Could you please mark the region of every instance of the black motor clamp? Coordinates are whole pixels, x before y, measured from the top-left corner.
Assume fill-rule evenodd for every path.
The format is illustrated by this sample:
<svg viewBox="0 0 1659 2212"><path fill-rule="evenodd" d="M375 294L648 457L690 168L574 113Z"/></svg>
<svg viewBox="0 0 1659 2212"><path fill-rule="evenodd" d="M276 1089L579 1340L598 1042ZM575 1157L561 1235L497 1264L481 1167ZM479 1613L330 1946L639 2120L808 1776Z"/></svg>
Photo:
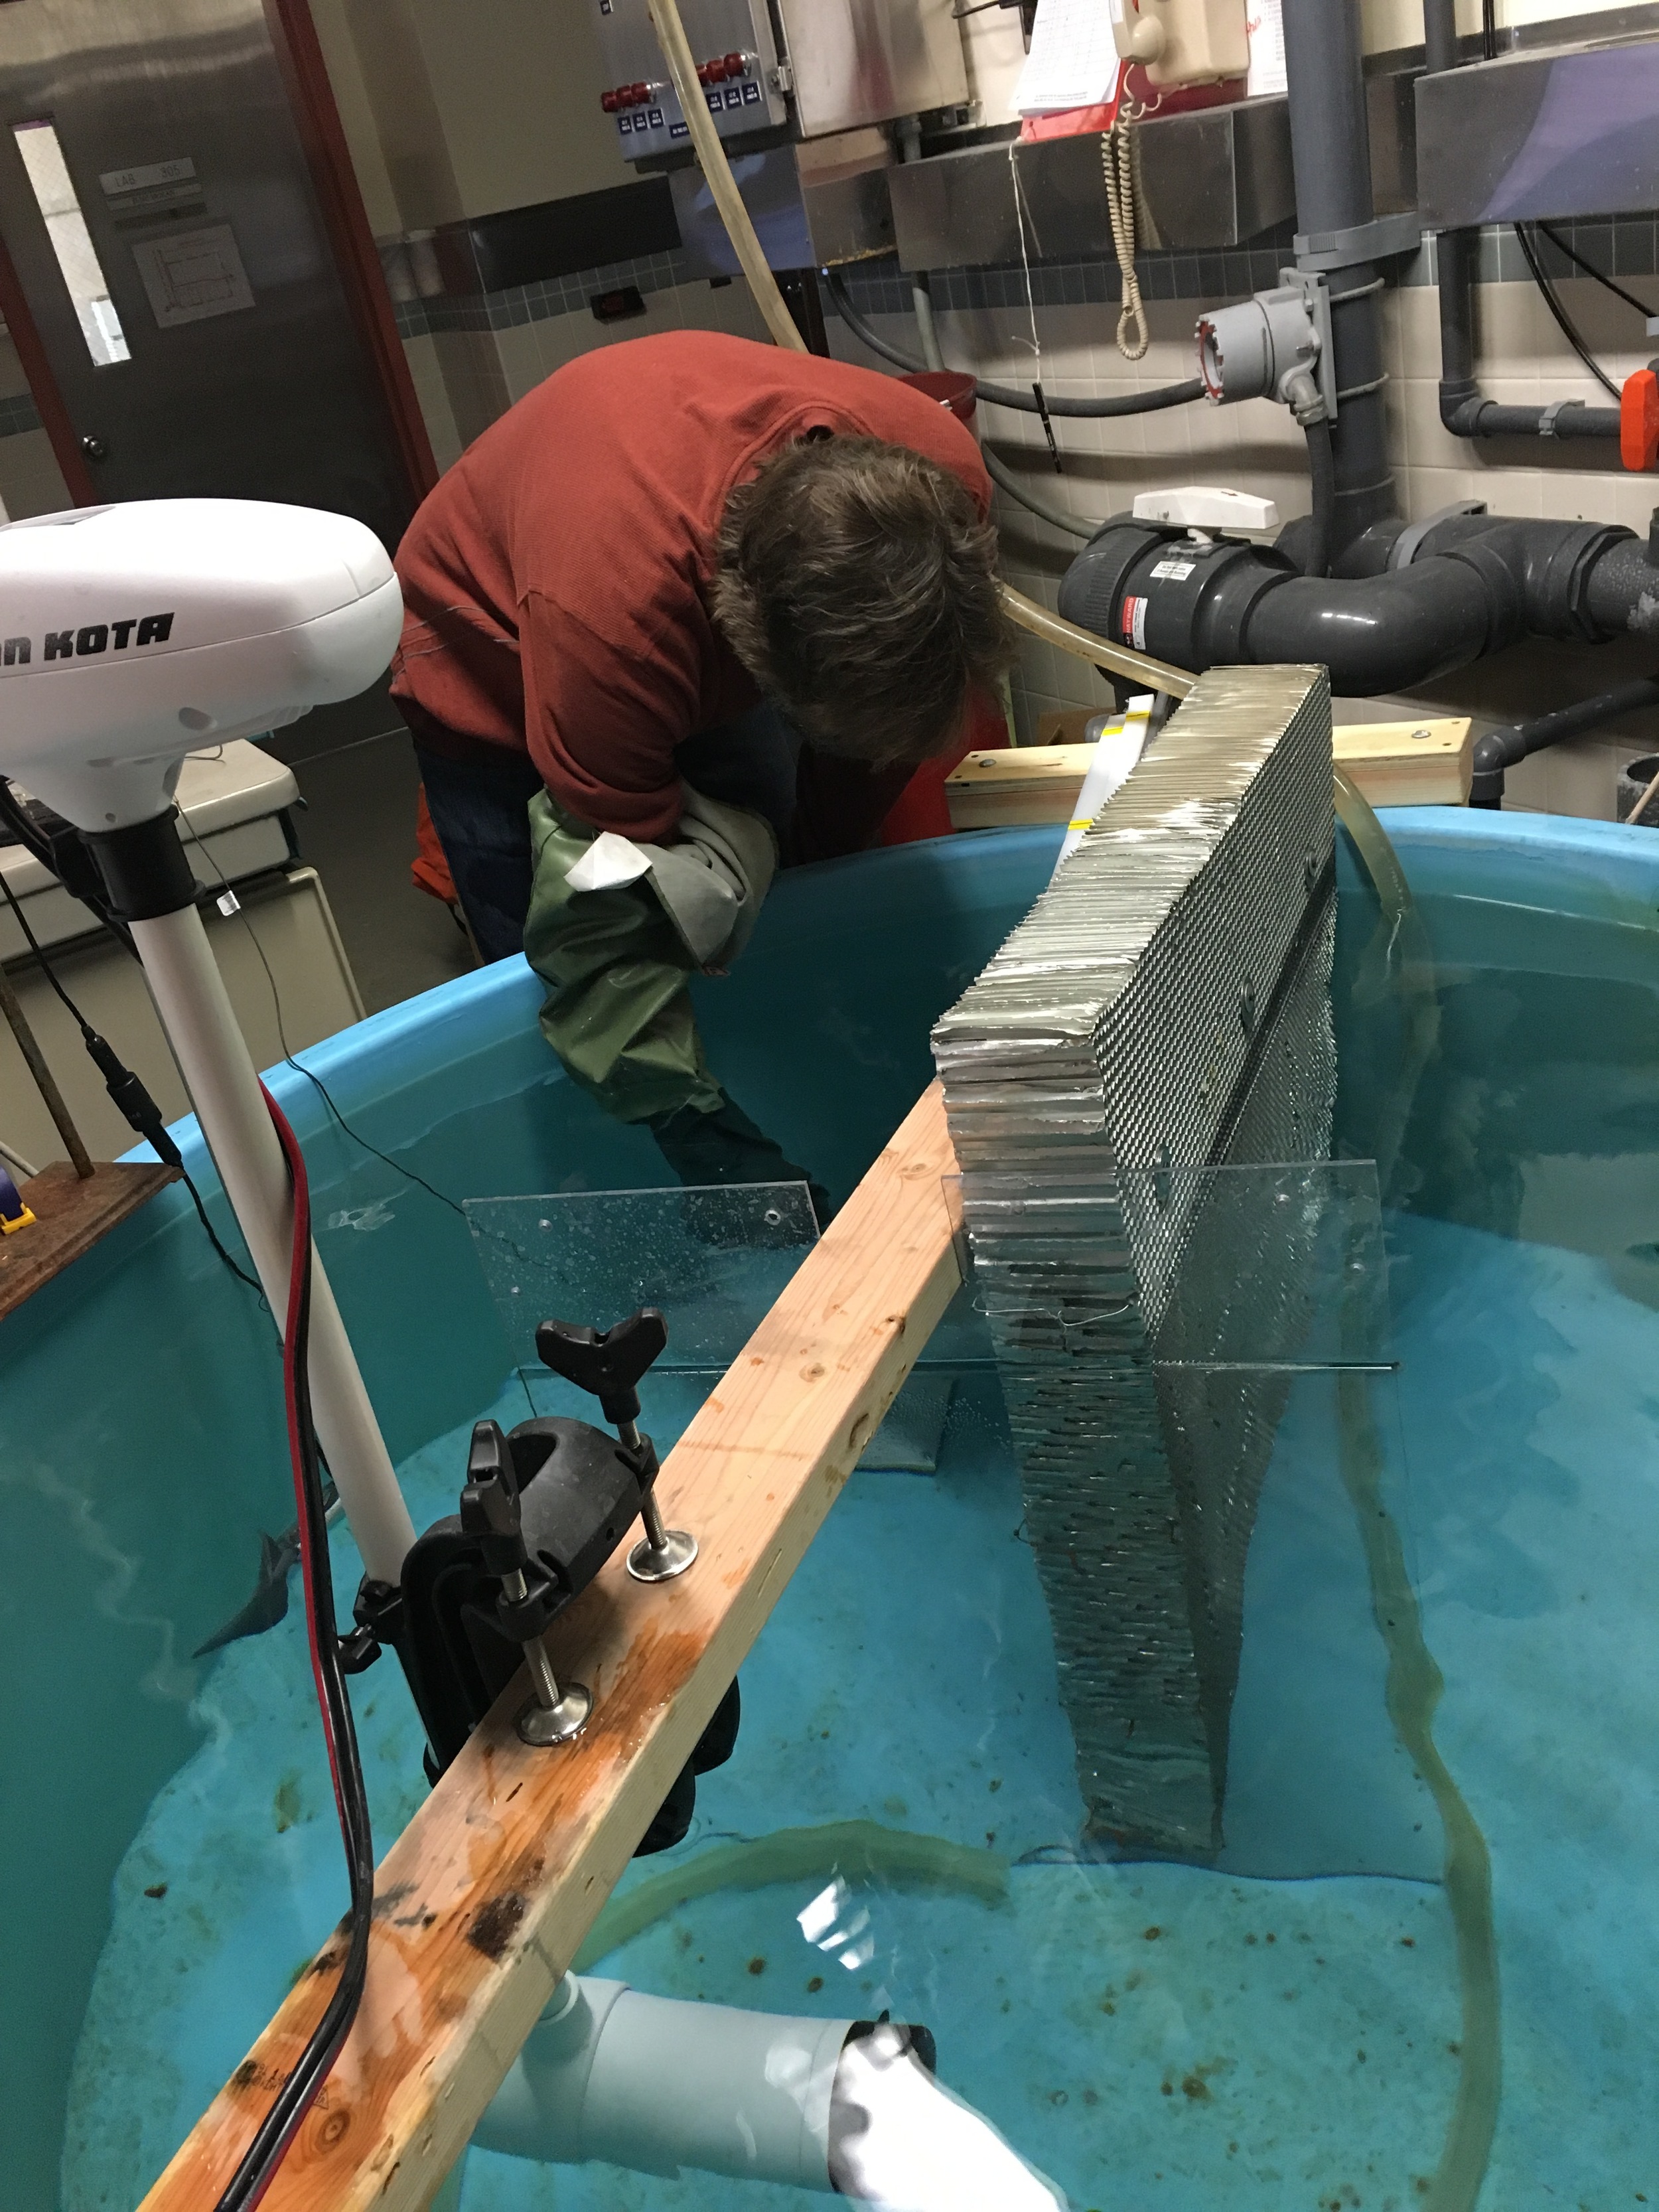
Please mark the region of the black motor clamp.
<svg viewBox="0 0 1659 2212"><path fill-rule="evenodd" d="M538 1331L538 1349L548 1365L599 1397L606 1416L623 1429L622 1438L570 1418L533 1418L505 1434L493 1420L474 1425L459 1513L434 1523L410 1549L398 1589L363 1579L355 1609L359 1632L348 1641L352 1672L368 1663L381 1644L396 1649L428 1735L427 1773L435 1782L523 1663L525 1642L542 1634L598 1574L640 1515L659 1470L652 1440L637 1431L638 1382L667 1343L661 1314L647 1308L605 1334L547 1322ZM669 1848L688 1831L695 1802L695 1777L729 1758L738 1726L738 1692L735 1680L638 1849L642 1853Z"/></svg>

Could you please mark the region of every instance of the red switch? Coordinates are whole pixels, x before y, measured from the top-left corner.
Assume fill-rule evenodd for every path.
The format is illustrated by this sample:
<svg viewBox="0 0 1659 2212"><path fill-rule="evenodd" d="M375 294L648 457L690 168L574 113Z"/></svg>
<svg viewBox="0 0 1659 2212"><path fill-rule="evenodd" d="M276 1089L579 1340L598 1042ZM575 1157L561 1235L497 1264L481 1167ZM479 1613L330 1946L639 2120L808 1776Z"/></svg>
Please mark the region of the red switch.
<svg viewBox="0 0 1659 2212"><path fill-rule="evenodd" d="M699 82L706 87L714 81L714 73L717 64L709 61L705 61L698 64L696 72Z"/></svg>
<svg viewBox="0 0 1659 2212"><path fill-rule="evenodd" d="M746 70L746 58L742 52L729 52L724 58L725 74L729 78L743 77Z"/></svg>
<svg viewBox="0 0 1659 2212"><path fill-rule="evenodd" d="M600 105L605 113L616 113L622 104L619 94L616 89L604 91L600 96Z"/></svg>
<svg viewBox="0 0 1659 2212"><path fill-rule="evenodd" d="M1650 368L1632 374L1623 385L1620 404L1620 454L1626 470L1635 472L1652 471L1659 459L1659 378Z"/></svg>

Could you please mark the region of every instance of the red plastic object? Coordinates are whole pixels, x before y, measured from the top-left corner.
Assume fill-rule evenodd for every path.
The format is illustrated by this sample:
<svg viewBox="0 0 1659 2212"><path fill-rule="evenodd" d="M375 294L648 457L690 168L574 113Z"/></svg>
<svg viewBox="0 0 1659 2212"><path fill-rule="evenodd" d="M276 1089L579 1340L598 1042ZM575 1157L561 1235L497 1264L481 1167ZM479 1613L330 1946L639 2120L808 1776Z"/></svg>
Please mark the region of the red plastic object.
<svg viewBox="0 0 1659 2212"><path fill-rule="evenodd" d="M725 73L728 78L741 77L746 74L747 63L745 56L742 52L732 52L724 57Z"/></svg>
<svg viewBox="0 0 1659 2212"><path fill-rule="evenodd" d="M417 788L416 834L417 854L411 866L411 878L416 887L453 908L459 902L450 868L430 817L422 785Z"/></svg>
<svg viewBox="0 0 1659 2212"><path fill-rule="evenodd" d="M1622 387L1620 404L1620 453L1624 468L1633 472L1652 471L1659 461L1659 379L1650 368L1632 374Z"/></svg>
<svg viewBox="0 0 1659 2212"><path fill-rule="evenodd" d="M972 430L975 425L977 380L967 374L946 370L914 373L902 375L898 380L947 406L954 417Z"/></svg>
<svg viewBox="0 0 1659 2212"><path fill-rule="evenodd" d="M696 73L698 82L705 87L711 82L711 75L712 64L707 61L697 64Z"/></svg>
<svg viewBox="0 0 1659 2212"><path fill-rule="evenodd" d="M884 821L877 842L888 847L951 834L952 829L944 788L946 779L968 752L1003 749L1008 743L1006 723L1000 701L984 695L975 700L969 722L968 741L948 754L924 763L911 778Z"/></svg>
<svg viewBox="0 0 1659 2212"><path fill-rule="evenodd" d="M622 104L618 94L614 88L600 94L600 106L605 113L615 113Z"/></svg>

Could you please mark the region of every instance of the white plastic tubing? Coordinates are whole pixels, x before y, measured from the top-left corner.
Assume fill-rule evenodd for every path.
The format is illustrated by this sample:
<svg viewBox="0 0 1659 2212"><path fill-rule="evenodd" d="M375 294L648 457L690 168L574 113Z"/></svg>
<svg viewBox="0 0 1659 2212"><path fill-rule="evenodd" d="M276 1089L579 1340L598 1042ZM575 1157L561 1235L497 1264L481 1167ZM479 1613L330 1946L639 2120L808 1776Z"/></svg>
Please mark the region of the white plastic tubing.
<svg viewBox="0 0 1659 2212"><path fill-rule="evenodd" d="M620 1983L565 1977L472 2138L477 2147L557 2165L595 2160L672 2178L685 2168L840 2195L887 2212L1066 2212L1064 2197L1021 2159L988 2122L933 2080L918 2060L904 2032L883 2024L849 2042L854 2022L775 2016L641 1995Z"/></svg>
<svg viewBox="0 0 1659 2212"><path fill-rule="evenodd" d="M837 2069L852 2022L775 2016L641 1995L621 1983L566 1976L472 2138L477 2146L548 2162L569 2164L597 2160L641 2172L675 2176L682 2167L830 2192L830 2112Z"/></svg>
<svg viewBox="0 0 1659 2212"><path fill-rule="evenodd" d="M199 916L194 907L131 925L134 943L211 1154L279 1327L287 1309L293 1218L285 1162L258 1086L257 1075ZM313 1256L308 1370L318 1436L369 1576L396 1584L414 1535L413 1526L319 1256Z"/></svg>

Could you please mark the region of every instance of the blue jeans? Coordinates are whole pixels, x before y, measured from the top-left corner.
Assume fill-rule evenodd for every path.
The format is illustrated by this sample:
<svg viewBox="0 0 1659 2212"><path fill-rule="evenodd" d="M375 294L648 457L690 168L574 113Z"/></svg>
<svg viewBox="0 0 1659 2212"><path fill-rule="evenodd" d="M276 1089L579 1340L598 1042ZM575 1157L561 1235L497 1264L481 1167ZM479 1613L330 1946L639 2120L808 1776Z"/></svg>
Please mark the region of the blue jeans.
<svg viewBox="0 0 1659 2212"><path fill-rule="evenodd" d="M482 957L488 963L521 953L534 870L527 815L529 802L542 787L540 776L526 756L503 753L500 763L455 762L416 740L415 750L432 822L454 881L457 895ZM763 814L781 842L793 816L799 735L777 709L763 702L728 724L694 734L675 750L675 766L683 778L705 796Z"/></svg>
<svg viewBox="0 0 1659 2212"><path fill-rule="evenodd" d="M429 814L452 874L459 900L481 957L489 963L521 953L533 873L527 811L530 800L542 787L540 776L526 757L504 754L500 763L460 763L416 744L415 749Z"/></svg>

